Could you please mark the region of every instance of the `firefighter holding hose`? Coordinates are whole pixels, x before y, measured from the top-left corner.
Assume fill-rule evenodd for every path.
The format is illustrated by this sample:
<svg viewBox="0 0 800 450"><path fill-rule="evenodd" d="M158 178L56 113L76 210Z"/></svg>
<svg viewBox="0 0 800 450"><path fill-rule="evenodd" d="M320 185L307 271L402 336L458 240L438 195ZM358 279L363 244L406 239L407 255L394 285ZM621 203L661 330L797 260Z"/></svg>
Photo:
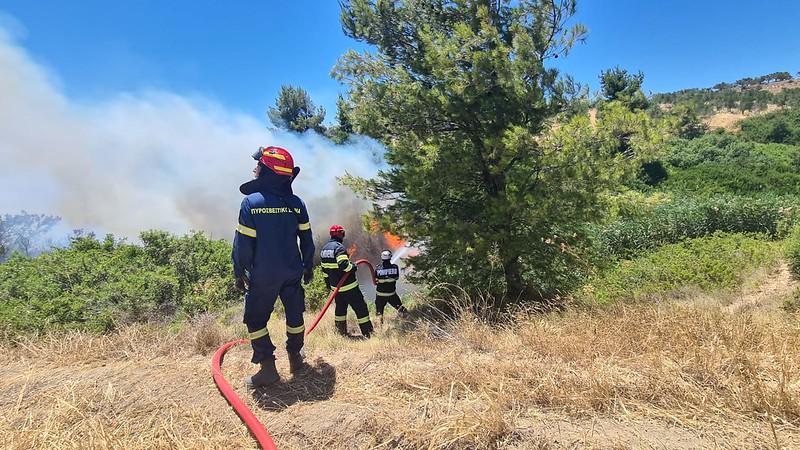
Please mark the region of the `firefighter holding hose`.
<svg viewBox="0 0 800 450"><path fill-rule="evenodd" d="M383 316L385 307L387 303L396 309L402 317L407 311L403 305L396 291L396 283L399 278L400 272L399 267L391 262L392 256L392 252L388 250L384 250L381 254L381 264L375 268L375 278L377 283L376 290L376 298L375 302L377 315L380 319L380 323L383 324Z"/></svg>
<svg viewBox="0 0 800 450"><path fill-rule="evenodd" d="M274 346L266 325L279 296L285 309L287 339L286 344L291 373L298 373L305 365L303 356L305 295L301 282L308 283L313 279L313 258L315 251L307 209L303 201L292 192L292 183L301 168L295 167L291 153L280 147L262 147L252 156L258 162L253 172L256 178L240 186L240 192L246 196L242 201L234 241L232 258L237 289L245 292L244 322L247 327L253 353L251 361L260 365L260 370L245 381L249 387L263 387L277 382L280 378L275 365Z"/></svg>
<svg viewBox="0 0 800 450"><path fill-rule="evenodd" d="M331 288L336 288L342 277L346 278L339 290L335 300L335 324L337 332L341 335L351 337L347 330L347 311L348 305L354 310L363 338L369 338L373 331L373 326L370 320L368 308L360 289L356 275L357 270L356 265L351 262L343 241L345 237L345 229L338 225L334 225L329 228L330 240L323 247L320 254L321 258L321 265L328 284Z"/></svg>

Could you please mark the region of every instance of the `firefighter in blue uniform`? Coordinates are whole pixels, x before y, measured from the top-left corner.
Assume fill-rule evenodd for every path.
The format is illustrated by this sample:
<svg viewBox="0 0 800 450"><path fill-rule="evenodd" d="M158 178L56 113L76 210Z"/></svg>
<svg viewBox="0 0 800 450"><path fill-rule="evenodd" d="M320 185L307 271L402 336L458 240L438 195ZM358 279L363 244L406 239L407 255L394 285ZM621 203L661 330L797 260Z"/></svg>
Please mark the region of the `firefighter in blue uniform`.
<svg viewBox="0 0 800 450"><path fill-rule="evenodd" d="M338 225L330 226L330 240L323 247L320 254L322 268L329 286L335 289L342 277L346 277L335 299L335 324L337 332L341 335L351 337L347 330L347 311L348 305L354 310L360 330L364 338L369 338L373 331L373 326L370 320L368 308L361 291L356 276L357 268L350 260L343 243L345 235L345 229Z"/></svg>
<svg viewBox="0 0 800 450"><path fill-rule="evenodd" d="M301 280L307 284L313 277L313 258L315 250L306 206L300 198L293 194L291 185L299 170L288 151L279 147L262 147L252 157L259 162L254 170L255 179L240 186L240 192L246 196L242 201L234 242L232 257L237 288L245 292L244 322L247 327L253 353L251 361L260 365L260 370L245 382L253 388L274 384L280 378L275 365L274 346L268 332L267 323L279 296L284 305L286 322L286 347L292 374L298 373L305 365L303 356L305 295Z"/></svg>
<svg viewBox="0 0 800 450"><path fill-rule="evenodd" d="M383 320L384 309L387 303L395 308L402 317L407 311L400 299L396 291L396 284L400 274L399 267L391 262L392 254L389 250L384 250L381 254L381 264L375 268L375 277L377 282L375 303L376 307L376 313L382 324Z"/></svg>

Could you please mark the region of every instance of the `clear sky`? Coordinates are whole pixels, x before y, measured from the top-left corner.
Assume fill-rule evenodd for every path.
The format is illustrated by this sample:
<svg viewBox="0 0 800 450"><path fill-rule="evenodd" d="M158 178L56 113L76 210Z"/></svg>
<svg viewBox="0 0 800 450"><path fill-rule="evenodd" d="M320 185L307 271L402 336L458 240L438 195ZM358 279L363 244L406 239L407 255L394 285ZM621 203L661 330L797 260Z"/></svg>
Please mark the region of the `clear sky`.
<svg viewBox="0 0 800 450"><path fill-rule="evenodd" d="M78 0L4 0L0 5L0 24L37 62L47 67L59 81L61 89L74 101L87 102L119 93L155 89L209 98L233 109L261 118L282 84L300 85L310 92L314 100L328 109L328 120L334 119L336 94L344 89L328 75L337 58L349 48L364 48L341 33L337 0L290 0L234 1L190 0ZM775 71L789 71L794 75L800 68L800 0L580 0L577 20L589 27L589 39L558 65L578 80L596 88L598 71L616 65L646 73L645 90L659 92L702 86Z"/></svg>

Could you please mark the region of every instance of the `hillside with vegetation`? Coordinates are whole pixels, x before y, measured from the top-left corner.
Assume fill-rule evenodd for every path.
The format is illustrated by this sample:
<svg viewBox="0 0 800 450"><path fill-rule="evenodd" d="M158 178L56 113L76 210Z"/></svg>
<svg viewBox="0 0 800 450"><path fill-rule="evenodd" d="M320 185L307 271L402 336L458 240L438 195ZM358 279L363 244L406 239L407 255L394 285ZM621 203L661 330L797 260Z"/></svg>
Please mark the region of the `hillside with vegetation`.
<svg viewBox="0 0 800 450"><path fill-rule="evenodd" d="M570 22L575 2L522 2L513 6L469 8L456 1L446 15L411 1L387 10L365 0L342 2L342 26L349 37L373 45L375 54L346 53L333 71L350 93L339 100L339 125L323 128L324 114L303 89L285 86L268 114L272 123L296 132L317 132L340 144L358 133L385 144L387 169L371 179L343 176L342 182L371 203L364 233L393 232L421 250L406 263L414 291L403 298L412 311L404 318L390 314L371 340L356 342L337 336L328 317L306 342L310 372L289 378L285 352L276 353L283 381L263 390L247 391L240 381L252 371L247 348L237 348L226 356L225 374L283 449L327 448L468 449L631 448L800 448L800 96L799 82L786 72L647 97L642 89L645 75L614 67L602 73L600 98L595 101L544 63L567 54L587 30ZM224 342L243 337L241 294L234 288L230 264L231 243L196 232L179 237L159 230L143 231L135 241L76 232L65 245L31 251L25 235L36 236L53 218L21 214L0 220L0 448L251 448L255 444L210 381L208 355ZM328 294L318 267L314 283L306 287L308 324ZM717 113L747 114L735 128L711 130L704 121ZM285 331L280 308L269 323L270 334L281 337Z"/></svg>
<svg viewBox="0 0 800 450"><path fill-rule="evenodd" d="M783 109L800 107L800 73L796 79L788 72L776 72L776 73L755 77L747 77L732 83L719 83L710 88L692 88L669 93L659 93L652 96L653 113L657 114L677 108L689 109L700 116L710 129L723 129L729 131L739 131L741 123L746 119Z"/></svg>

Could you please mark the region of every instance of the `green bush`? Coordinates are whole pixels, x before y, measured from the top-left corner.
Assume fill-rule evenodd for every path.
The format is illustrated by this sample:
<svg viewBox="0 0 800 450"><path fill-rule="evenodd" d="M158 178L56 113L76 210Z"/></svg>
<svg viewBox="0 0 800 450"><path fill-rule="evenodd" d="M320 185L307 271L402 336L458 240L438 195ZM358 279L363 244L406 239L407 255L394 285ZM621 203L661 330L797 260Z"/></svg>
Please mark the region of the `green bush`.
<svg viewBox="0 0 800 450"><path fill-rule="evenodd" d="M767 143L779 143L795 145L800 145L800 110L796 109L778 110L762 116L752 117L741 122L741 134L745 139L756 142Z"/></svg>
<svg viewBox="0 0 800 450"><path fill-rule="evenodd" d="M786 257L793 275L796 279L800 280L800 226L796 226L792 231L786 241L785 249Z"/></svg>
<svg viewBox="0 0 800 450"><path fill-rule="evenodd" d="M312 282L304 286L305 290L306 304L307 310L314 313L320 310L330 293L330 291L325 280L321 267L317 266L314 270L314 278Z"/></svg>
<svg viewBox="0 0 800 450"><path fill-rule="evenodd" d="M79 236L72 239L69 246L32 258L17 255L0 265L0 323L14 331L45 331L55 328L76 328L105 331L120 324L155 319L171 319L177 314L189 316L202 312L219 310L241 298L231 282L230 244L225 241L208 239L199 233L178 237L159 231L149 231L141 234L143 245L133 245L109 236L102 242L91 236Z"/></svg>
<svg viewBox="0 0 800 450"><path fill-rule="evenodd" d="M686 195L707 195L725 193L741 195L752 195L756 193L767 193L800 195L800 147L780 144L762 144L746 141L739 137L725 133L711 133L694 140L676 139L671 142L664 159L667 164L668 176L664 182L659 185L660 189L676 192Z"/></svg>
<svg viewBox="0 0 800 450"><path fill-rule="evenodd" d="M602 303L620 300L632 300L657 297L661 297L682 288L693 287L705 291L728 290L740 286L744 278L757 268L774 264L780 256L778 243L764 241L757 235L715 233L708 237L692 239L681 243L668 245L653 252L632 260L624 260L593 278L582 290L585 298Z"/></svg>
<svg viewBox="0 0 800 450"><path fill-rule="evenodd" d="M720 231L732 233L762 233L771 238L781 238L787 233L790 226L797 221L799 200L793 197L765 196L752 198L725 195L714 197L686 197L653 207L650 213L644 215L624 218L595 229L597 255L606 261L618 258L629 258L663 245L675 243L691 238L701 237Z"/></svg>

